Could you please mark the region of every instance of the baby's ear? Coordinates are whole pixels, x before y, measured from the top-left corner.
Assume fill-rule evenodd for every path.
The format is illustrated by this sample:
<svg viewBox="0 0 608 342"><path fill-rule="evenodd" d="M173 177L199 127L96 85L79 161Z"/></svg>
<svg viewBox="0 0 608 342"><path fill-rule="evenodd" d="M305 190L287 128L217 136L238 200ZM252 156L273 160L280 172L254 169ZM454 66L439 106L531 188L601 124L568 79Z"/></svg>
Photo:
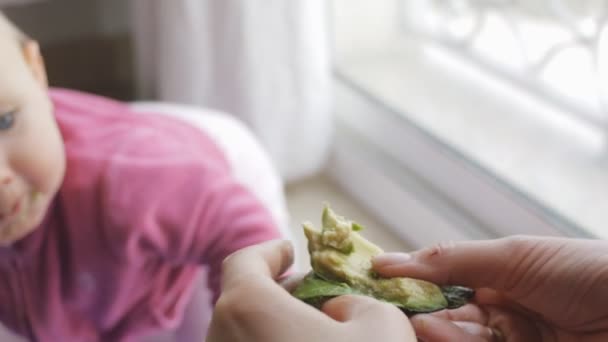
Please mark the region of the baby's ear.
<svg viewBox="0 0 608 342"><path fill-rule="evenodd" d="M34 40L29 39L22 43L22 49L24 58L35 78L39 82L42 87L48 87L48 82L46 70L44 60L42 55L40 49L38 42Z"/></svg>

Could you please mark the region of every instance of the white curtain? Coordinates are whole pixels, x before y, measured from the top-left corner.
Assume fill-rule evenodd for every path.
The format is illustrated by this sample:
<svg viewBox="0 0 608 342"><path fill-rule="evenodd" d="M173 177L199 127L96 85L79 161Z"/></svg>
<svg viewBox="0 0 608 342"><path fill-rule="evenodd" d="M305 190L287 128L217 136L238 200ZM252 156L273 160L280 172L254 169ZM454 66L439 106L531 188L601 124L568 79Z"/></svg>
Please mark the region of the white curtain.
<svg viewBox="0 0 608 342"><path fill-rule="evenodd" d="M132 0L132 10L139 92L142 98L191 104L218 109L236 116L248 124L268 151L284 179L290 181L313 174L321 168L327 155L331 138L329 42L326 21L326 2L322 0Z"/></svg>

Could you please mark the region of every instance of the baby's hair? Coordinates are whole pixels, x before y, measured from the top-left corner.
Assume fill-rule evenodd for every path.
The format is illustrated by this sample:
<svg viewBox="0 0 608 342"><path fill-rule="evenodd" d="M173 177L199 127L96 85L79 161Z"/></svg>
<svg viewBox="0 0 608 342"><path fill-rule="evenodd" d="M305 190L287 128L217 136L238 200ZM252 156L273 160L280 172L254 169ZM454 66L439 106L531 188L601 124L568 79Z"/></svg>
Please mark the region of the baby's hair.
<svg viewBox="0 0 608 342"><path fill-rule="evenodd" d="M9 20L1 10L0 13L0 30L5 30L9 35L13 35L16 42L22 44L30 39L28 36Z"/></svg>

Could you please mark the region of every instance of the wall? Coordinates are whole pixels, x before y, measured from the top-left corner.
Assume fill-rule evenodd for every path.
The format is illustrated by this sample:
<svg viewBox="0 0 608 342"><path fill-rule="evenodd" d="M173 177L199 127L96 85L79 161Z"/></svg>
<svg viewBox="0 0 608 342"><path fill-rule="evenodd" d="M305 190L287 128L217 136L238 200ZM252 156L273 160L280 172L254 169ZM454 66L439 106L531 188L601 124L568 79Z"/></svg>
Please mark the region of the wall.
<svg viewBox="0 0 608 342"><path fill-rule="evenodd" d="M40 42L47 65L51 85L78 89L122 99L132 99L134 95L131 40L129 18L129 5L127 0L55 0L37 2L22 6L10 6L4 9L5 14L28 34Z"/></svg>

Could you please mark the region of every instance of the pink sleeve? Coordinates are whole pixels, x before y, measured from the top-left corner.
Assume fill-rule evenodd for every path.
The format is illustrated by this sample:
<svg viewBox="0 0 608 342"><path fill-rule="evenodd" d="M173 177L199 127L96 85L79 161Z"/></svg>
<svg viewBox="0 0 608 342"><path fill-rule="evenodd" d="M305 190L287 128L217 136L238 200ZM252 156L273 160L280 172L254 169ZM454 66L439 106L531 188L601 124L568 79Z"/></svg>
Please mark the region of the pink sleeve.
<svg viewBox="0 0 608 342"><path fill-rule="evenodd" d="M216 300L219 293L221 265L223 259L233 252L246 246L281 237L270 214L257 198L236 182L227 170L210 168L204 165L195 165L179 162L158 167L147 165L141 167L115 168L109 173L110 189L106 203L111 207L111 230L118 234L114 238L127 254L129 259L134 260L151 257L160 257L174 264L186 264L199 263L209 267L209 283Z"/></svg>

